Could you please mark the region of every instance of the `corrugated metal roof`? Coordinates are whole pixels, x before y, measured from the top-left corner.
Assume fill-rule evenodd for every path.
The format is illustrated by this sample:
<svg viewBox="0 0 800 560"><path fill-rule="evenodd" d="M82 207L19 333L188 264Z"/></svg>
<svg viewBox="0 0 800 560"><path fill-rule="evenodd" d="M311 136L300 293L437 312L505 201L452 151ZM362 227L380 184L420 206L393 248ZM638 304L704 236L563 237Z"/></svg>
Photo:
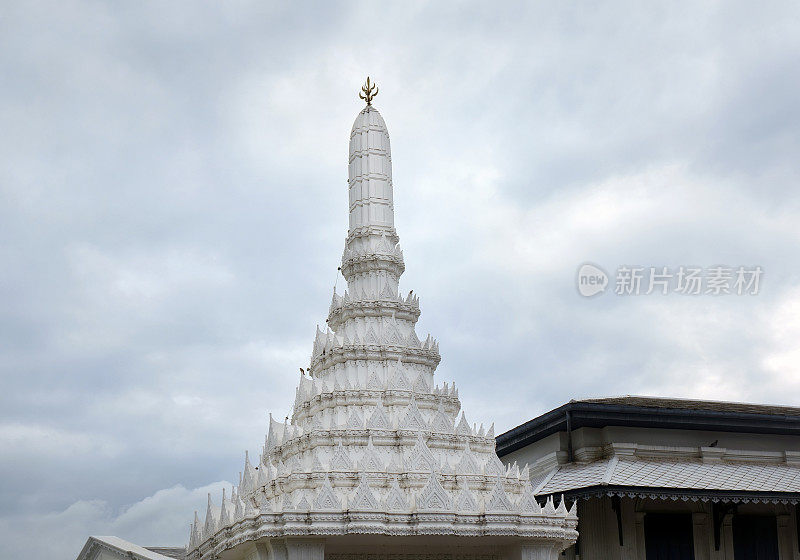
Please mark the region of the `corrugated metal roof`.
<svg viewBox="0 0 800 560"><path fill-rule="evenodd" d="M573 463L557 466L555 472L536 493L544 495L599 485L681 489L753 492L800 492L800 467L786 464L704 463L700 460L660 460L633 458L617 458L606 459L589 463Z"/></svg>

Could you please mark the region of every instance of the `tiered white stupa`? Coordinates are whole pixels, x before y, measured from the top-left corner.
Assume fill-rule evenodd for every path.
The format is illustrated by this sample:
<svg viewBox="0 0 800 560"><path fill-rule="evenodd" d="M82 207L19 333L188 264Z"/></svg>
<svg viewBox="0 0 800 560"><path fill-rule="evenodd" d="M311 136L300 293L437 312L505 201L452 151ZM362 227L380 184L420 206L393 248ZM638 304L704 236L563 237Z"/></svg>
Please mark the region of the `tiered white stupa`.
<svg viewBox="0 0 800 560"><path fill-rule="evenodd" d="M433 373L440 360L437 342L429 336L420 341L414 329L420 314L417 295L400 295L398 281L405 267L394 224L392 169L389 137L384 119L368 101L352 127L349 155L349 226L341 268L348 285L343 295L333 294L325 332L318 328L308 369L301 375L291 420L285 424L271 418L262 456L252 463L247 455L239 486L223 497L219 508L210 499L204 523L195 516L186 558L191 559L393 558L550 559L576 540L576 510L549 502L540 508L533 495L527 467L504 466L495 453L494 429L471 426L462 410L455 384L436 384Z"/></svg>

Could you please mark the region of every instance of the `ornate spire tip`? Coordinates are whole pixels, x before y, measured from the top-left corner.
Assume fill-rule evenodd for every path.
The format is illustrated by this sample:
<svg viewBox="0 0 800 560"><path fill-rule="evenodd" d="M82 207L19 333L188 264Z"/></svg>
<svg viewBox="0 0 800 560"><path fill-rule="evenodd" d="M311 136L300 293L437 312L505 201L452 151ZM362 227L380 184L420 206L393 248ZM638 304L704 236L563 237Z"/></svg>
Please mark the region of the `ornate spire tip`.
<svg viewBox="0 0 800 560"><path fill-rule="evenodd" d="M361 87L361 91L359 94L359 98L366 101L367 105L371 107L371 101L378 95L379 90L376 84L370 82L370 78L368 75L365 85Z"/></svg>

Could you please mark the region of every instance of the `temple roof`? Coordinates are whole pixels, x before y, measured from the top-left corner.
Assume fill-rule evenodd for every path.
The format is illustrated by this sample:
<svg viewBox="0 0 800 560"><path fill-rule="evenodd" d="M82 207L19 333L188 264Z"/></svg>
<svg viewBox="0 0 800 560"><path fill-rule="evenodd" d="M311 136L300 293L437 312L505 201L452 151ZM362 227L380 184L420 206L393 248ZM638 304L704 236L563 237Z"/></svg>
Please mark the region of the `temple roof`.
<svg viewBox="0 0 800 560"><path fill-rule="evenodd" d="M626 395L617 397L593 398L569 401L579 403L592 403L663 409L694 410L769 415L793 416L800 417L800 407L723 401L715 401L690 399Z"/></svg>
<svg viewBox="0 0 800 560"><path fill-rule="evenodd" d="M730 462L707 463L701 460L664 460L614 457L586 464L571 463L559 466L557 470L536 492L542 494L558 493L575 488L602 484L606 485L706 489L747 491L794 492L800 493L800 465Z"/></svg>
<svg viewBox="0 0 800 560"><path fill-rule="evenodd" d="M788 406L641 396L622 396L618 397L573 400L499 435L497 439L497 452L501 457L559 431L575 430L582 427L602 428L608 426L617 426L766 434L800 435L800 408Z"/></svg>
<svg viewBox="0 0 800 560"><path fill-rule="evenodd" d="M142 547L115 536L93 536L88 539L81 552L78 556L78 560L94 560L102 550L110 553L115 557L128 560L171 560L171 558L182 558L184 549L171 548L165 549L175 553L181 550L181 555L165 555L150 549Z"/></svg>
<svg viewBox="0 0 800 560"><path fill-rule="evenodd" d="M695 497L708 498L730 498L797 503L800 499L800 465L783 463L721 462L708 463L700 459L680 460L629 458L615 456L607 459L586 463L570 463L557 466L537 483L536 495L546 495L595 490L600 493L608 493L645 495L660 494L662 490L673 490L672 495L687 498Z"/></svg>
<svg viewBox="0 0 800 560"><path fill-rule="evenodd" d="M543 447L530 447L539 451L525 457L536 462L532 467L534 491L538 497L563 494L575 498L597 495L615 495L723 501L766 501L790 503L800 502L800 451L794 451L800 430L800 409L795 407L729 402L635 396L574 400L498 436L498 455L503 456L530 445L558 432L573 432L581 428L624 427L607 432L598 440L583 440L579 448L572 446L573 436L567 438L567 448L556 451ZM734 447L727 448L712 437L713 432ZM664 440L658 431L650 430L668 429L672 437ZM741 434L760 434L755 438L741 438ZM723 438L724 432L733 432L733 438ZM761 434L774 434L779 437L767 438Z"/></svg>

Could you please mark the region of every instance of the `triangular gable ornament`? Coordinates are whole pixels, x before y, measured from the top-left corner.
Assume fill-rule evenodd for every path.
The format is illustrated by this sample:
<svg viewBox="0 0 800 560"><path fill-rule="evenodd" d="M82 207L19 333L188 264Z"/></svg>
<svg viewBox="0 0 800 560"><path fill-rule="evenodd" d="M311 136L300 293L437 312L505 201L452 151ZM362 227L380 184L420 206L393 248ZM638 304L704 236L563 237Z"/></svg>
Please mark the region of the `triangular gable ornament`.
<svg viewBox="0 0 800 560"><path fill-rule="evenodd" d="M457 511L466 512L477 512L480 508L473 492L469 488L467 481L465 480L461 483L461 488L455 502Z"/></svg>
<svg viewBox="0 0 800 560"><path fill-rule="evenodd" d="M478 474L482 472L475 457L468 443L463 452L459 461L456 465L456 474Z"/></svg>
<svg viewBox="0 0 800 560"><path fill-rule="evenodd" d="M440 402L436 413L433 418L430 426L432 431L447 434L452 434L454 429L453 424L445 412L443 406Z"/></svg>
<svg viewBox="0 0 800 560"><path fill-rule="evenodd" d="M417 471L431 471L438 467L434 457L424 440L421 433L418 436L417 442L412 450L407 464L410 470Z"/></svg>
<svg viewBox="0 0 800 560"><path fill-rule="evenodd" d="M244 518L251 518L257 516L259 512L254 505L250 499L245 499L245 509Z"/></svg>
<svg viewBox="0 0 800 560"><path fill-rule="evenodd" d="M420 372L415 381L413 388L414 392L426 394L430 392L430 388L426 380L426 376L425 372Z"/></svg>
<svg viewBox="0 0 800 560"><path fill-rule="evenodd" d="M319 458L318 450L314 449L312 452L312 472L326 472Z"/></svg>
<svg viewBox="0 0 800 560"><path fill-rule="evenodd" d="M372 441L372 437L369 437L367 447L365 448L364 455L359 464L359 470L363 472L382 472L385 467L374 446Z"/></svg>
<svg viewBox="0 0 800 560"><path fill-rule="evenodd" d="M500 460L495 453L491 453L484 467L484 471L487 476L504 476L506 472L506 468Z"/></svg>
<svg viewBox="0 0 800 560"><path fill-rule="evenodd" d="M383 391L384 387L379 378L377 371L372 371L368 380L367 385L367 390Z"/></svg>
<svg viewBox="0 0 800 560"><path fill-rule="evenodd" d="M323 480L323 484L318 491L317 497L314 502L314 510L341 510L341 503L334 490L328 477Z"/></svg>
<svg viewBox="0 0 800 560"><path fill-rule="evenodd" d="M387 511L401 511L405 512L410 510L410 506L405 494L399 485L397 477L392 477L392 480L390 484L389 490L384 501L384 506Z"/></svg>
<svg viewBox="0 0 800 560"><path fill-rule="evenodd" d="M397 390L406 390L410 391L412 388L405 372L405 368L399 358L394 368L394 373L391 382L391 388Z"/></svg>
<svg viewBox="0 0 800 560"><path fill-rule="evenodd" d="M448 492L444 489L439 480L439 475L431 471L426 484L417 496L416 504L419 511L448 511L453 509L452 500Z"/></svg>
<svg viewBox="0 0 800 560"><path fill-rule="evenodd" d="M382 401L379 400L377 406L373 411L367 423L367 429L374 429L387 430L391 429L391 424L387 413L382 404Z"/></svg>
<svg viewBox="0 0 800 560"><path fill-rule="evenodd" d="M524 514L541 514L542 509L535 497L532 486L529 482L523 490L522 497L518 504L519 511Z"/></svg>
<svg viewBox="0 0 800 560"><path fill-rule="evenodd" d="M380 504L370 488L366 478L362 474L359 484L353 494L348 500L348 509L356 511L375 511L380 509Z"/></svg>
<svg viewBox="0 0 800 560"><path fill-rule="evenodd" d="M296 511L301 511L306 512L311 510L311 505L307 499L306 492L302 492L299 500L295 508Z"/></svg>
<svg viewBox="0 0 800 560"><path fill-rule="evenodd" d="M364 422L357 410L354 407L350 412L347 422L346 427L349 430L359 430L364 429Z"/></svg>
<svg viewBox="0 0 800 560"><path fill-rule="evenodd" d="M346 449L342 445L340 441L333 454L330 465L330 469L333 471L353 471L353 464Z"/></svg>
<svg viewBox="0 0 800 560"><path fill-rule="evenodd" d="M500 477L498 475L494 486L486 502L486 512L509 512L515 510L505 490Z"/></svg>
<svg viewBox="0 0 800 560"><path fill-rule="evenodd" d="M409 430L427 430L427 425L422 416L417 406L416 402L413 398L411 402L408 406L399 424L399 428Z"/></svg>

